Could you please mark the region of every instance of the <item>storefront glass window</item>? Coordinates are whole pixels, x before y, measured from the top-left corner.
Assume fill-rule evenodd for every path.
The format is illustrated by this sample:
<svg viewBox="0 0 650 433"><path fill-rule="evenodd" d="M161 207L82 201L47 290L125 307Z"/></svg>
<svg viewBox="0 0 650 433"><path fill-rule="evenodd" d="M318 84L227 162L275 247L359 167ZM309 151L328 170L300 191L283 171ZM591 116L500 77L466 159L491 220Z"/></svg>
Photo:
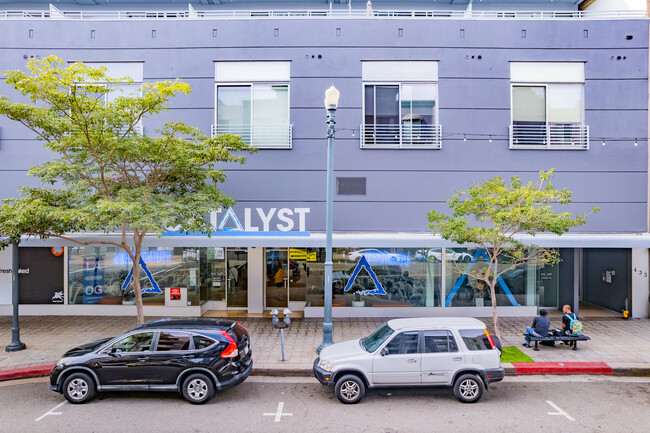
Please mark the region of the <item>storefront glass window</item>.
<svg viewBox="0 0 650 433"><path fill-rule="evenodd" d="M467 275L468 269L487 269L487 254L479 249L446 248L444 255L444 264L446 272L445 291L445 306L450 307L475 307L492 306L492 301L489 287L483 282ZM520 265L515 268L504 272L498 282L496 288L497 306L519 306L535 305L538 280L536 269L528 265ZM511 264L505 259L498 265L499 271L509 268Z"/></svg>
<svg viewBox="0 0 650 433"><path fill-rule="evenodd" d="M441 264L435 258L433 254L437 249L357 248L338 249L333 250L333 306L378 307L432 307L441 305L440 286Z"/></svg>
<svg viewBox="0 0 650 433"><path fill-rule="evenodd" d="M132 262L129 256L120 248L103 246L99 247L69 247L68 256L69 304L134 304L133 283L129 284L124 291L122 286L131 272ZM197 248L157 248L153 247L142 252L142 258L146 265L148 272L140 268L140 283L143 290L143 304L148 305L165 305L164 293L167 288L178 287L187 289L187 305L199 305L200 269L201 250ZM159 291L154 287L153 280Z"/></svg>

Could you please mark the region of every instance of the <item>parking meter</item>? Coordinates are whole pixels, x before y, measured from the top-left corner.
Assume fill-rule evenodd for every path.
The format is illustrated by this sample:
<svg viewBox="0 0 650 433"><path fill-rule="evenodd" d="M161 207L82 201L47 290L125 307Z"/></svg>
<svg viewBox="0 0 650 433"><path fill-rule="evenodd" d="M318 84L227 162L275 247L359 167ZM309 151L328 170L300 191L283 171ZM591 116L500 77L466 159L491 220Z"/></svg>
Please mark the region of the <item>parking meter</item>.
<svg viewBox="0 0 650 433"><path fill-rule="evenodd" d="M280 329L281 337L281 341L282 361L285 361L284 344L284 328L290 327L290 317L291 311L287 307L283 311L284 318L281 323L278 316L279 313L277 309L273 309L270 313L272 316L272 323L276 329Z"/></svg>

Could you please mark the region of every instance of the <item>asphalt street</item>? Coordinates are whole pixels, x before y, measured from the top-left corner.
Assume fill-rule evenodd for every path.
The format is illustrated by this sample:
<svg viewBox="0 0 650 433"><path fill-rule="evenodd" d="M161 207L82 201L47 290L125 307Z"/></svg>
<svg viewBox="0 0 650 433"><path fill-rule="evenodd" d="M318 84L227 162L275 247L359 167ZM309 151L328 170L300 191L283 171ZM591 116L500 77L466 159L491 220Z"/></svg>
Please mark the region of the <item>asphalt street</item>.
<svg viewBox="0 0 650 433"><path fill-rule="evenodd" d="M573 432L646 432L650 421L650 378L587 376L531 376L527 377L508 377L501 383L493 385L480 402L469 405L458 402L449 388L369 390L363 401L356 405L344 405L338 402L332 390L323 387L312 378L287 378L251 377L243 384L218 394L205 406L192 406L175 393L101 393L90 403L83 405L71 405L61 396L51 391L45 378L3 382L0 387L0 432L58 432L75 433L106 432L288 432L376 432L386 433L407 432Z"/></svg>

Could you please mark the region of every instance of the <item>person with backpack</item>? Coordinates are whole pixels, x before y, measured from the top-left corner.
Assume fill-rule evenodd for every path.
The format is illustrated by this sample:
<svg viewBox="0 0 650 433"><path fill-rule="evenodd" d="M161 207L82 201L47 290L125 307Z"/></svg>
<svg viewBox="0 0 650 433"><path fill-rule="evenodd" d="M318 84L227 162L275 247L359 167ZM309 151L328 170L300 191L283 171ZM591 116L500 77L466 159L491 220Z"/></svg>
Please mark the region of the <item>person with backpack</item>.
<svg viewBox="0 0 650 433"><path fill-rule="evenodd" d="M563 306L562 328L566 335L582 335L582 325L575 314L572 311L570 306L567 304Z"/></svg>

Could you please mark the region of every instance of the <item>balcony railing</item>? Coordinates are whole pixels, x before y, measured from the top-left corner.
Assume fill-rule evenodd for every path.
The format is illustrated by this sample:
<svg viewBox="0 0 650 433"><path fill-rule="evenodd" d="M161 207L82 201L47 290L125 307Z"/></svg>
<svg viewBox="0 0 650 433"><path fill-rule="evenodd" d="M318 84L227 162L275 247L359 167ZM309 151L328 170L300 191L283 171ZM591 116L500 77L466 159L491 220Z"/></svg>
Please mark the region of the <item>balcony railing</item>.
<svg viewBox="0 0 650 433"><path fill-rule="evenodd" d="M589 126L581 123L547 123L538 125L524 124L514 124L510 125L510 148L515 149L589 149Z"/></svg>
<svg viewBox="0 0 650 433"><path fill-rule="evenodd" d="M393 18L402 19L563 19L629 19L646 18L648 13L644 10L599 11L594 12L586 11L482 11L478 10L468 11L459 9L451 10L377 10L367 11L363 9L322 10L196 10L191 7L187 10L172 10L158 11L154 10L130 11L122 11L99 9L76 11L60 10L53 7L49 10L0 10L0 19L24 19L31 20L38 19L93 20L170 20L215 19L316 18L330 18L381 19Z"/></svg>
<svg viewBox="0 0 650 433"><path fill-rule="evenodd" d="M441 125L400 124L402 125L361 124L361 148L419 149L441 149Z"/></svg>
<svg viewBox="0 0 650 433"><path fill-rule="evenodd" d="M212 125L212 136L224 134L229 134L239 136L245 143L258 148L275 148L290 149L292 146L292 125L264 124L230 124L228 125Z"/></svg>

